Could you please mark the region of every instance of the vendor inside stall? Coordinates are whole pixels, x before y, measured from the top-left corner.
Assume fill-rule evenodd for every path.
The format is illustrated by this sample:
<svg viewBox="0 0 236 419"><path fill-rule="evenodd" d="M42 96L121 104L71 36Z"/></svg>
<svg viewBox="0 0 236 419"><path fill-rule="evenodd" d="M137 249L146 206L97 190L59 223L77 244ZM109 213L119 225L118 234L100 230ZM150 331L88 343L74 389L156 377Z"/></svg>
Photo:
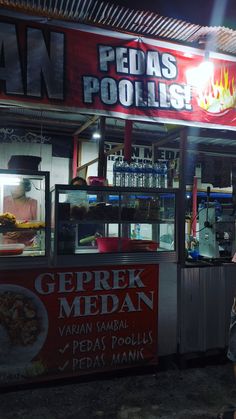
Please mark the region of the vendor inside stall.
<svg viewBox="0 0 236 419"><path fill-rule="evenodd" d="M37 200L27 196L26 193L30 192L31 188L31 183L29 179L23 178L18 185L9 186L10 194L4 197L3 205L3 209L4 213L10 213L15 217L17 221L31 221L37 219ZM8 244L15 243L23 243L28 246L32 246L35 236L35 232L30 231L22 232L15 231L5 233L3 241Z"/></svg>
<svg viewBox="0 0 236 419"><path fill-rule="evenodd" d="M19 185L15 185L10 187L10 195L4 197L3 210L10 213L14 214L17 220L37 220L37 201L25 195L31 190L31 183L29 179L24 178L20 181Z"/></svg>

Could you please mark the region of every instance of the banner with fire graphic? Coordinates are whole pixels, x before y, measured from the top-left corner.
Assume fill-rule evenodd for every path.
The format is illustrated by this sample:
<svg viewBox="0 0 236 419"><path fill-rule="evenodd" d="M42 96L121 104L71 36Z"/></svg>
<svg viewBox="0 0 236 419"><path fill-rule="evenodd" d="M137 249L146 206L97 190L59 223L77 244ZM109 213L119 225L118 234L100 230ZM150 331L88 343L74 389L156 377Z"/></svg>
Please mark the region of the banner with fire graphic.
<svg viewBox="0 0 236 419"><path fill-rule="evenodd" d="M5 105L10 103L19 105L44 108L113 116L123 118L207 127L236 129L236 57L211 52L206 55L203 50L156 40L84 26L70 27L70 23L37 23L37 19L30 23L22 20L15 21L1 17L0 22L0 39L2 47L2 55L0 67L0 102Z"/></svg>

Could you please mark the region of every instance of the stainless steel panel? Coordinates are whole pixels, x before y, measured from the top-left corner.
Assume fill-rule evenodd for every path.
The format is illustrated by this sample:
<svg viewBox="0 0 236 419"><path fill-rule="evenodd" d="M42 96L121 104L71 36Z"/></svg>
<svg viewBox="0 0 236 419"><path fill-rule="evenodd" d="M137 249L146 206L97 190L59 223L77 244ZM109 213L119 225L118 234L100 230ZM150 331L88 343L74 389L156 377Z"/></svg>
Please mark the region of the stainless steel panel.
<svg viewBox="0 0 236 419"><path fill-rule="evenodd" d="M225 281L223 267L211 267L210 270L206 269L200 269L200 281L202 293L201 297L204 303L202 321L203 319L203 329L202 350L205 350L217 348L224 348L226 341L224 324L225 326Z"/></svg>
<svg viewBox="0 0 236 419"><path fill-rule="evenodd" d="M158 352L159 356L164 356L174 354L177 352L177 265L173 263L160 263L159 268L159 298L158 321Z"/></svg>
<svg viewBox="0 0 236 419"><path fill-rule="evenodd" d="M195 268L191 269L181 269L181 278L178 305L179 338L179 349L180 353L190 352L198 349L199 345L199 333L200 335L199 326L199 315L200 309L199 311L200 293L199 268Z"/></svg>
<svg viewBox="0 0 236 419"><path fill-rule="evenodd" d="M224 268L221 266L213 266L215 267L193 268L187 268L181 269L181 275L178 306L179 340L179 347L180 353L184 353L204 351L211 349L224 348L227 342L225 330L226 317L225 314L225 287Z"/></svg>
<svg viewBox="0 0 236 419"><path fill-rule="evenodd" d="M224 273L225 283L225 326L226 346L228 343L228 335L230 319L230 315L231 309L233 302L234 297L236 297L236 264L225 264L222 268Z"/></svg>

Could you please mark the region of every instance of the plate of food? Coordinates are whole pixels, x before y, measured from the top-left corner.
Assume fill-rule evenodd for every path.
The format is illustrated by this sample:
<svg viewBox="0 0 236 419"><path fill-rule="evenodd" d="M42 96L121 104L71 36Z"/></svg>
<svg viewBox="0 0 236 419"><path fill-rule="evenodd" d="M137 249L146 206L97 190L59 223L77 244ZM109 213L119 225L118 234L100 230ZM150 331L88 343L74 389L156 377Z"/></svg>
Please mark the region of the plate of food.
<svg viewBox="0 0 236 419"><path fill-rule="evenodd" d="M45 222L43 221L20 221L16 222L16 227L22 229L38 229L45 228Z"/></svg>
<svg viewBox="0 0 236 419"><path fill-rule="evenodd" d="M2 214L0 214L0 227L6 227L15 226L16 222L16 218L12 213L6 212Z"/></svg>
<svg viewBox="0 0 236 419"><path fill-rule="evenodd" d="M0 244L0 256L5 256L12 255L10 256L18 255L22 254L24 250L25 246L23 243L15 243L13 244Z"/></svg>
<svg viewBox="0 0 236 419"><path fill-rule="evenodd" d="M46 308L38 296L28 289L21 286L9 284L0 284L0 365L4 368L14 367L23 364L28 363L38 354L46 339L48 331L48 317Z"/></svg>

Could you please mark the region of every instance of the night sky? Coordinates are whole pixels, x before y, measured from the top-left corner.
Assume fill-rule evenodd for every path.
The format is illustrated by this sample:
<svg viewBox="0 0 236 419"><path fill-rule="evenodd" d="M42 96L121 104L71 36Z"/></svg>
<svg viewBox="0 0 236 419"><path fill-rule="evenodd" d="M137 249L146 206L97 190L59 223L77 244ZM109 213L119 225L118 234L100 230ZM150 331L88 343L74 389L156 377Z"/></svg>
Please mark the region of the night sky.
<svg viewBox="0 0 236 419"><path fill-rule="evenodd" d="M236 0L158 0L110 0L114 4L118 4L135 9L155 11L163 16L172 17L185 20L192 23L209 26L225 26L236 30Z"/></svg>

